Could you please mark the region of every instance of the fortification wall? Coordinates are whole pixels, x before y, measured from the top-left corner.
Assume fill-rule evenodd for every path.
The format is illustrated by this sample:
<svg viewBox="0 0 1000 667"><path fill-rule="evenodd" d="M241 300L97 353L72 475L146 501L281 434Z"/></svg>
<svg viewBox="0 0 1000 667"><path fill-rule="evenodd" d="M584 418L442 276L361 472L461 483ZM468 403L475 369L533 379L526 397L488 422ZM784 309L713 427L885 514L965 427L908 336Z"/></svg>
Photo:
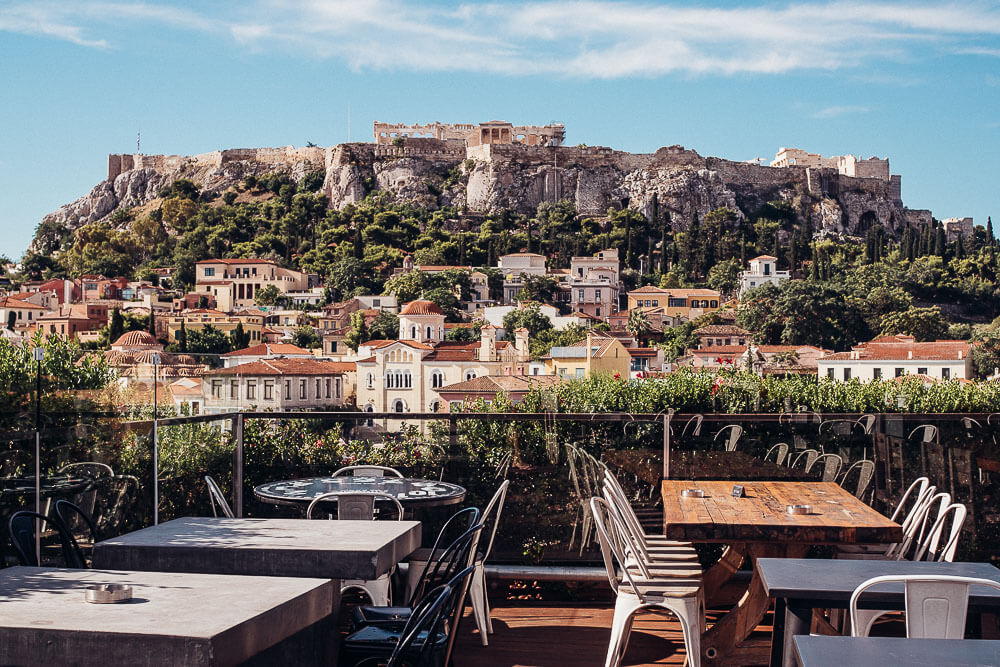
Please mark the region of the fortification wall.
<svg viewBox="0 0 1000 667"><path fill-rule="evenodd" d="M452 139L442 140L427 138L408 138L399 146L388 144L376 144L373 148L373 155L375 159L386 159L410 157L438 161L459 162L467 158L464 140L458 140Z"/></svg>
<svg viewBox="0 0 1000 667"><path fill-rule="evenodd" d="M113 180L122 173L133 170L150 169L159 173L164 173L192 167L219 167L226 163L240 161L251 161L278 166L307 162L315 165L317 169L325 167L327 149L320 147L308 147L296 148L291 146L276 148L228 149L189 156L173 155L111 154L108 159L108 180Z"/></svg>

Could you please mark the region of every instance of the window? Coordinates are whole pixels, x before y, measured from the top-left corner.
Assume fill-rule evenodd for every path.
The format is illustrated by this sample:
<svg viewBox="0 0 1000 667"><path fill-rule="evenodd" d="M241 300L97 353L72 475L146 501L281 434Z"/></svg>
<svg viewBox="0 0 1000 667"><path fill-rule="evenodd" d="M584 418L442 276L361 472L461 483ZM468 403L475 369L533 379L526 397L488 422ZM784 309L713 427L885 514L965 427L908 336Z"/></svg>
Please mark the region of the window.
<svg viewBox="0 0 1000 667"><path fill-rule="evenodd" d="M850 368L845 368L843 374L845 382L851 379L852 369Z"/></svg>
<svg viewBox="0 0 1000 667"><path fill-rule="evenodd" d="M274 385L273 381L264 381L264 394L263 396L264 400L274 400Z"/></svg>
<svg viewBox="0 0 1000 667"><path fill-rule="evenodd" d="M213 267L207 267L204 269L204 273L205 277L213 277L215 274L215 268Z"/></svg>
<svg viewBox="0 0 1000 667"><path fill-rule="evenodd" d="M426 329L426 339L429 340L433 337L433 329L431 326L427 326Z"/></svg>
<svg viewBox="0 0 1000 667"><path fill-rule="evenodd" d="M653 299L652 304L654 307L658 306L658 300L654 300Z"/></svg>
<svg viewBox="0 0 1000 667"><path fill-rule="evenodd" d="M897 367L894 369L894 373L895 377L902 377L904 374L904 368Z"/></svg>
<svg viewBox="0 0 1000 667"><path fill-rule="evenodd" d="M601 300L601 290L596 288L595 293L595 298L596 302Z"/></svg>
<svg viewBox="0 0 1000 667"><path fill-rule="evenodd" d="M331 388L332 383L330 378L325 379L325 395L327 399L330 399L332 395Z"/></svg>
<svg viewBox="0 0 1000 667"><path fill-rule="evenodd" d="M668 298L668 307L686 307L687 303L686 299L682 298Z"/></svg>
<svg viewBox="0 0 1000 667"><path fill-rule="evenodd" d="M299 395L301 401L307 398L307 385L305 379L301 379L299 383Z"/></svg>
<svg viewBox="0 0 1000 667"><path fill-rule="evenodd" d="M431 380L432 388L437 388L443 386L444 382L444 374L440 371L436 370L432 373Z"/></svg>
<svg viewBox="0 0 1000 667"><path fill-rule="evenodd" d="M398 399L393 402L392 412L398 413L402 413L406 411L405 401Z"/></svg>
<svg viewBox="0 0 1000 667"><path fill-rule="evenodd" d="M366 377L366 385L368 389L372 389L374 386L374 378L373 374L369 372Z"/></svg>
<svg viewBox="0 0 1000 667"><path fill-rule="evenodd" d="M829 368L828 370L827 368L827 376L830 380L834 379L834 370L833 368Z"/></svg>
<svg viewBox="0 0 1000 667"><path fill-rule="evenodd" d="M601 317L601 309L599 306L597 309L596 307L596 313L594 314L598 317Z"/></svg>
<svg viewBox="0 0 1000 667"><path fill-rule="evenodd" d="M321 397L321 379L316 377L315 382L315 396L317 399ZM329 397L329 390L327 393L327 397Z"/></svg>
<svg viewBox="0 0 1000 667"><path fill-rule="evenodd" d="M284 396L285 400L291 400L291 380L285 380L284 385Z"/></svg>
<svg viewBox="0 0 1000 667"><path fill-rule="evenodd" d="M440 402L435 400L431 402L430 406L430 412L436 413L439 411L440 407Z"/></svg>
<svg viewBox="0 0 1000 667"><path fill-rule="evenodd" d="M876 379L881 379L882 377L882 369L878 367L877 367L873 369L873 378Z"/></svg>
<svg viewBox="0 0 1000 667"><path fill-rule="evenodd" d="M713 308L717 308L718 306L718 301L716 300L711 300L709 306Z"/></svg>
<svg viewBox="0 0 1000 667"><path fill-rule="evenodd" d="M771 273L771 267L770 263L764 263L763 266L764 269L763 274L768 277Z"/></svg>
<svg viewBox="0 0 1000 667"><path fill-rule="evenodd" d="M474 371L470 370L465 373L465 380L469 380L473 379L477 377L477 375L476 371Z"/></svg>
<svg viewBox="0 0 1000 667"><path fill-rule="evenodd" d="M373 308L379 308L380 306L380 299L373 299Z"/></svg>
<svg viewBox="0 0 1000 667"><path fill-rule="evenodd" d="M239 398L239 384L238 380L232 380L230 383L230 395L231 399L235 400Z"/></svg>
<svg viewBox="0 0 1000 667"><path fill-rule="evenodd" d="M417 338L417 327L415 326L411 326L411 340L416 340Z"/></svg>
<svg viewBox="0 0 1000 667"><path fill-rule="evenodd" d="M213 380L211 383L211 394L212 398L220 398L222 382L221 380Z"/></svg>
<svg viewBox="0 0 1000 667"><path fill-rule="evenodd" d="M341 379L336 377L335 382L335 398L340 399L342 395L341 392Z"/></svg>
<svg viewBox="0 0 1000 667"><path fill-rule="evenodd" d="M247 384L246 396L248 400L256 399L256 381L248 381Z"/></svg>
<svg viewBox="0 0 1000 667"><path fill-rule="evenodd" d="M946 380L950 379L951 375L951 369L949 368L942 368L942 373L941 377Z"/></svg>
<svg viewBox="0 0 1000 667"><path fill-rule="evenodd" d="M578 293L578 300L582 302L583 300L584 302L585 294L585 290L579 288Z"/></svg>

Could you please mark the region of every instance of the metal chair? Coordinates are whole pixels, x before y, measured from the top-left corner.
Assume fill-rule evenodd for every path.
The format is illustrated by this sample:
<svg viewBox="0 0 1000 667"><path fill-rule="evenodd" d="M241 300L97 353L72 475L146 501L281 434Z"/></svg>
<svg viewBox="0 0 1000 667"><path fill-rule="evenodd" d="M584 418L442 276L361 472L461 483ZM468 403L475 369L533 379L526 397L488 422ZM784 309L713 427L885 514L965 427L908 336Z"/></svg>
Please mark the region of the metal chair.
<svg viewBox="0 0 1000 667"><path fill-rule="evenodd" d="M139 489L139 482L136 477L129 475L115 475L108 483L107 493L99 494L93 518L100 534L104 538L116 536L123 533L126 520L129 515L128 511L138 497Z"/></svg>
<svg viewBox="0 0 1000 667"><path fill-rule="evenodd" d="M914 480L900 499L891 515L890 520L901 524L903 531L903 539L900 543L890 544L843 544L836 546L836 558L859 559L884 559L895 558L895 553L907 539L909 532L916 529L916 525L923 520L925 505L934 494L935 487L931 486L927 477L921 477ZM906 516L900 520L905 511Z"/></svg>
<svg viewBox="0 0 1000 667"><path fill-rule="evenodd" d="M332 477L347 476L382 477L389 476L403 478L403 474L399 471L391 467L375 465L358 465L343 467L337 470L331 475Z"/></svg>
<svg viewBox="0 0 1000 667"><path fill-rule="evenodd" d="M211 476L206 475L205 480L208 491L214 517L218 517L220 511L225 518L236 518L229 504L217 483Z"/></svg>
<svg viewBox="0 0 1000 667"><path fill-rule="evenodd" d="M813 449L805 449L797 454L793 459L790 454L788 459L789 463L789 468L796 470L800 469L807 473L820 455L820 451Z"/></svg>
<svg viewBox="0 0 1000 667"><path fill-rule="evenodd" d="M772 461L772 454L774 454L774 458L773 463L779 466L783 464L788 453L789 449L789 445L786 443L778 443L769 448L763 459L765 462Z"/></svg>
<svg viewBox="0 0 1000 667"><path fill-rule="evenodd" d="M104 477L114 477L114 471L109 465L96 462L81 462L77 463L71 463L60 468L58 473L77 475L94 479L98 479Z"/></svg>
<svg viewBox="0 0 1000 667"><path fill-rule="evenodd" d="M923 560L941 562L952 562L957 548L957 544L967 513L965 505L958 503L952 503L946 507L939 514L935 522L918 545L913 560L918 561ZM946 539L942 542L945 526L950 517L952 523Z"/></svg>
<svg viewBox="0 0 1000 667"><path fill-rule="evenodd" d="M394 506L396 513L395 520L402 520L404 512L402 505L394 496L385 493L374 492L370 493L330 493L317 496L309 505L306 512L306 519L312 519L315 508L324 503L336 501L337 520L372 521L377 518L382 519L381 512L375 508L378 501L387 502ZM373 580L348 579L342 581L341 593L350 590L360 590L368 596L373 605L384 606L391 604L391 572L387 572Z"/></svg>
<svg viewBox="0 0 1000 667"><path fill-rule="evenodd" d="M613 510L604 498L596 497L591 499L592 511L595 517L595 525L609 582L616 595L616 603L605 667L619 667L625 654L635 613L643 609L658 608L672 612L680 622L689 664L695 667L700 665L700 642L704 616L699 597L702 586L700 577L656 578L638 579L628 564L627 557L620 547L621 541L612 534L617 532Z"/></svg>
<svg viewBox="0 0 1000 667"><path fill-rule="evenodd" d="M485 569L484 564L491 552L510 482L506 479L500 485L482 513L482 519L488 540L484 549L478 550L474 562L475 572L472 578L470 588L470 598L482 645L488 646L488 634L493 634L487 591ZM427 560L434 557L429 549L418 549L408 558L407 585L407 597L410 598L417 585L421 574L426 566Z"/></svg>
<svg viewBox="0 0 1000 667"><path fill-rule="evenodd" d="M73 561L67 560L67 567L83 569L88 567L87 560L76 536L76 528L85 526L89 533L89 542L92 547L99 539L96 527L93 520L86 512L76 505L65 499L60 499L55 502L54 509L55 516L66 530L68 535Z"/></svg>
<svg viewBox="0 0 1000 667"><path fill-rule="evenodd" d="M821 472L821 481L826 482L831 482L836 481L839 476L843 463L842 457L837 454L829 453L819 454L810 464L807 460L807 466L804 471L809 473L818 465L822 465Z"/></svg>
<svg viewBox="0 0 1000 667"><path fill-rule="evenodd" d="M566 458L573 490L581 511L576 512L569 542L568 549L572 551L578 527L580 531L580 553L589 542L591 535L593 521L588 501L589 497L593 495L593 491L589 487L589 479L586 474L581 450L572 444L566 444Z"/></svg>
<svg viewBox="0 0 1000 667"><path fill-rule="evenodd" d="M64 563L66 567L86 567L81 564L84 559L78 548L74 548L74 541L68 530L57 517L52 517L26 510L22 510L12 513L8 522L8 531L11 543L20 565L29 566L41 566L40 555L36 550L35 541L35 527L36 521L42 522L39 526L40 531L45 524L55 532L59 540Z"/></svg>
<svg viewBox="0 0 1000 667"><path fill-rule="evenodd" d="M683 438L689 435L693 437L698 437L701 433L702 424L705 416L701 414L695 414L686 422L679 437ZM689 429L691 429L690 434Z"/></svg>
<svg viewBox="0 0 1000 667"><path fill-rule="evenodd" d="M853 495L862 500L874 474L875 465L873 460L863 459L852 463L844 472L839 481L840 486L848 490L852 489L851 483L853 483Z"/></svg>
<svg viewBox="0 0 1000 667"><path fill-rule="evenodd" d="M725 451L733 451L736 449L736 445L743 432L742 426L733 424L725 426L716 433L713 439L713 442L718 442L721 434L729 432L728 434L723 440Z"/></svg>
<svg viewBox="0 0 1000 667"><path fill-rule="evenodd" d="M966 619L970 586L980 586L1000 590L1000 583L987 579L940 575L890 575L875 577L861 583L852 594L849 605L851 620L851 634L855 637L867 637L875 619L867 619L863 613L870 610L859 610L858 602L868 589L882 584L893 583L903 583L905 592L906 638L963 639L965 635Z"/></svg>
<svg viewBox="0 0 1000 667"><path fill-rule="evenodd" d="M921 425L916 427L908 434L907 438L908 440L913 439L914 434L920 434L918 440L925 444L938 440L939 430L937 426L928 424L926 425Z"/></svg>

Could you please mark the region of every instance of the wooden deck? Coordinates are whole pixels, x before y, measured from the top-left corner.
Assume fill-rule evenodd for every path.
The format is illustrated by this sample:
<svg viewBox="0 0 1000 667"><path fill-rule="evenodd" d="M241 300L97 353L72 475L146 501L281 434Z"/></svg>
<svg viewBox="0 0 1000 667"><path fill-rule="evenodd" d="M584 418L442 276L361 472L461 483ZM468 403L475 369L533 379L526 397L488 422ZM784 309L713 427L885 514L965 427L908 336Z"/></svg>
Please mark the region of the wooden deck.
<svg viewBox="0 0 1000 667"><path fill-rule="evenodd" d="M457 667L600 667L604 665L609 640L613 609L612 603L519 603L498 601L492 611L495 635L490 636L490 645L483 648L471 617L464 620L456 648L455 663ZM680 627L675 618L666 613L644 612L636 616L628 650L623 665L630 667L658 665L684 665L685 654ZM758 627L756 639L769 641L771 628L767 625ZM707 617L710 625L720 612L710 610Z"/></svg>

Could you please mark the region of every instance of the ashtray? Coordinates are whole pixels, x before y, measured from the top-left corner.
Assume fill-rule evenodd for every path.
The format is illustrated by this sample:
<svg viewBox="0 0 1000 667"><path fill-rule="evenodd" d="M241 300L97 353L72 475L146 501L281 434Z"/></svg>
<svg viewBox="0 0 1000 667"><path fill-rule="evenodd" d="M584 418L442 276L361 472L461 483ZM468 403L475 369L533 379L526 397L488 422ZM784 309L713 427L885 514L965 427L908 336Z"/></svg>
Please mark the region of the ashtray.
<svg viewBox="0 0 1000 667"><path fill-rule="evenodd" d="M811 506L806 504L793 504L786 507L787 512L792 515L808 515L811 511Z"/></svg>
<svg viewBox="0 0 1000 667"><path fill-rule="evenodd" d="M85 596L85 601L89 603L102 604L118 603L132 599L132 587L124 584L97 584L86 587Z"/></svg>
<svg viewBox="0 0 1000 667"><path fill-rule="evenodd" d="M695 498L701 498L705 495L703 490L699 489L686 489L682 491L682 497Z"/></svg>

